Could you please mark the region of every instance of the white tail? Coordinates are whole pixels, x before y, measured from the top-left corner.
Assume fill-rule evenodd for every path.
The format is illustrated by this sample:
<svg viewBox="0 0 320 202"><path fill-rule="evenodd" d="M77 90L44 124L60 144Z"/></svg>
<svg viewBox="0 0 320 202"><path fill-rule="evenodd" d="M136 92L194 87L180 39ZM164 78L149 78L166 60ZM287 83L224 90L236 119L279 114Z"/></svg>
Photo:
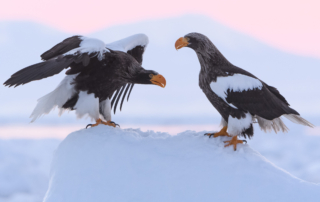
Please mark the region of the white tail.
<svg viewBox="0 0 320 202"><path fill-rule="evenodd" d="M300 124L306 126L312 127L312 128L315 126L300 116L299 115L291 114L285 114L287 115L282 115L294 123Z"/></svg>
<svg viewBox="0 0 320 202"><path fill-rule="evenodd" d="M272 132L272 130L276 133L280 131L285 132L287 132L289 130L286 125L285 125L280 117L276 118L272 120L268 120L258 116L256 116L256 118L258 122L261 129L266 132Z"/></svg>
<svg viewBox="0 0 320 202"><path fill-rule="evenodd" d="M57 106L60 110L59 114L60 116L63 112L65 110L61 107L68 101L66 100L70 99L76 92L72 83L77 74L75 75L69 75L64 78L60 83L56 89L50 93L38 99L38 102L30 117L31 118L32 118L31 122L33 122L42 115L44 114L48 114L48 113Z"/></svg>

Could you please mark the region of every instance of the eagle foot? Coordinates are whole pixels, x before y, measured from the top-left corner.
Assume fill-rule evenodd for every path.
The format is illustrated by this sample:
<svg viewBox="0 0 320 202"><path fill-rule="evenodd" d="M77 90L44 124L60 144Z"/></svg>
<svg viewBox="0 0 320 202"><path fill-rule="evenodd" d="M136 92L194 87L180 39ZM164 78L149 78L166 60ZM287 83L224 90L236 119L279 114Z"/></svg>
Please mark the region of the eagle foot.
<svg viewBox="0 0 320 202"><path fill-rule="evenodd" d="M226 136L231 137L227 132L227 126L224 126L219 132L215 133L205 133L204 135L210 136L209 137L210 139L212 135L214 138L221 136Z"/></svg>
<svg viewBox="0 0 320 202"><path fill-rule="evenodd" d="M120 127L120 125L115 123L116 122L111 121L107 121L107 122L102 121L102 124L115 127L117 126Z"/></svg>
<svg viewBox="0 0 320 202"><path fill-rule="evenodd" d="M239 140L238 141L237 136L233 136L235 137L232 137L232 139L228 141L224 141L224 143L228 143L223 147L233 146L234 150L235 152L237 148L237 144L241 143L242 145L244 141L246 143L248 142L245 140Z"/></svg>
<svg viewBox="0 0 320 202"><path fill-rule="evenodd" d="M95 124L89 124L86 126L86 130L90 125L90 127L94 127L99 125L100 124L108 125L109 126L116 127L116 126L120 127L120 125L115 123L116 122L110 121L110 120L106 122L101 120L102 119L97 119Z"/></svg>

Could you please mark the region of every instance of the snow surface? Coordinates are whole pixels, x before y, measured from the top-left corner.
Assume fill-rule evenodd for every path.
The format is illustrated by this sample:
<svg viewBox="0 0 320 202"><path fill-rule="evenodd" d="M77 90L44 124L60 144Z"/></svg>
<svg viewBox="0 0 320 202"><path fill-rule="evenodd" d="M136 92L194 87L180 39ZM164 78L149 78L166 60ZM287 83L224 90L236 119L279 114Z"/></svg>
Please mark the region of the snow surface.
<svg viewBox="0 0 320 202"><path fill-rule="evenodd" d="M48 187L49 173L50 165L52 160L53 152L58 146L61 141L56 139L33 140L21 139L17 140L1 140L0 143L0 202L41 202Z"/></svg>
<svg viewBox="0 0 320 202"><path fill-rule="evenodd" d="M105 126L98 126L85 130L81 130L70 134L59 146L54 157L51 170L49 187L44 202L57 201L61 202L102 201L146 201L150 202L177 201L257 201L263 202L278 201L318 201L320 196L320 186L315 184L306 182L295 177L272 164L260 154L247 145L240 145L235 153L231 147L225 149L223 141L228 137L210 138L206 137L201 133L187 131L172 137L166 133L156 133L152 131L142 132L137 129L122 129Z"/></svg>

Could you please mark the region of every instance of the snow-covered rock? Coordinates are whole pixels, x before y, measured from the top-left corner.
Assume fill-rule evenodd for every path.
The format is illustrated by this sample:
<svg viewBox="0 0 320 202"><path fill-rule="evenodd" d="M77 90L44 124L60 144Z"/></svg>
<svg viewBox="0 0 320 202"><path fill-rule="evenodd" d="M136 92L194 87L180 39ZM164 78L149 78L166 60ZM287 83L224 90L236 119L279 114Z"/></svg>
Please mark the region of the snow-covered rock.
<svg viewBox="0 0 320 202"><path fill-rule="evenodd" d="M105 126L98 126L93 128L81 130L70 134L59 146L53 159L49 188L45 197L44 202L99 202L103 201L122 202L134 201L143 202L176 202L199 201L203 202L210 201L260 201L292 201L318 201L320 197L320 186L298 179L287 172L275 166L248 145L239 145L236 152L231 147L225 148L223 142L228 137L210 138L206 137L201 133L187 131L172 137L166 133L158 133L151 131L143 132L138 129L122 129Z"/></svg>

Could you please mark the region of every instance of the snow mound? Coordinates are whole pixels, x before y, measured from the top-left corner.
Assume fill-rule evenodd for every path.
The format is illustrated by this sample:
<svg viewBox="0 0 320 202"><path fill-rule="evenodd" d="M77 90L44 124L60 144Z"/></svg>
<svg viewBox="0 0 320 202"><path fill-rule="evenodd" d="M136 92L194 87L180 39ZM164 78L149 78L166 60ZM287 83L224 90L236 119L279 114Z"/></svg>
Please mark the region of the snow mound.
<svg viewBox="0 0 320 202"><path fill-rule="evenodd" d="M248 145L239 145L236 152L231 147L225 148L223 142L227 137L210 138L203 136L203 132L199 133L188 131L172 136L166 133L158 133L151 131L143 132L138 129L122 129L105 126L98 126L93 128L81 130L70 134L59 146L53 159L49 188L45 197L44 202L99 202L103 201L126 202L130 201L151 202L208 201L257 201L261 202L280 201L318 201L320 197L320 186L312 183L306 182L295 177L283 170L278 168L253 149Z"/></svg>

